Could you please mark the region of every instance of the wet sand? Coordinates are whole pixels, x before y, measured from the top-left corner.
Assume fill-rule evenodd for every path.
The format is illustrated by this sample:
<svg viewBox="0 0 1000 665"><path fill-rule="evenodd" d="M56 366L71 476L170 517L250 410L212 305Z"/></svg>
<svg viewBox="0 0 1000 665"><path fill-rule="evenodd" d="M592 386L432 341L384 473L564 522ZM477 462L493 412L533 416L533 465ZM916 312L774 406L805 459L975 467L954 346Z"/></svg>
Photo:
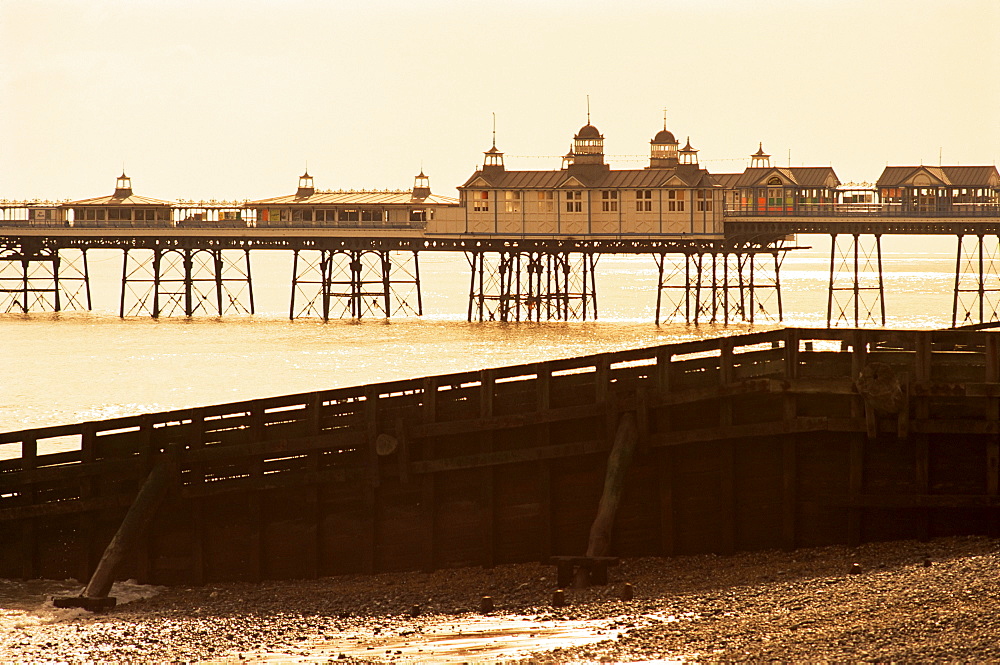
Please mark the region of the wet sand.
<svg viewBox="0 0 1000 665"><path fill-rule="evenodd" d="M949 538L920 543L914 541L781 552L634 559L612 569L609 586L567 591L567 607L550 606L556 578L552 567L535 564L268 583L212 585L198 588L162 588L123 584L113 590L125 603L103 616L53 608L46 597L77 592L73 582L0 582L0 660L20 662L284 662L401 663L510 662L533 663L765 660L924 661L933 660L1000 661L1000 540L983 538ZM482 595L492 596L496 610L487 614L478 612ZM634 600L619 600L625 582L633 585Z"/></svg>

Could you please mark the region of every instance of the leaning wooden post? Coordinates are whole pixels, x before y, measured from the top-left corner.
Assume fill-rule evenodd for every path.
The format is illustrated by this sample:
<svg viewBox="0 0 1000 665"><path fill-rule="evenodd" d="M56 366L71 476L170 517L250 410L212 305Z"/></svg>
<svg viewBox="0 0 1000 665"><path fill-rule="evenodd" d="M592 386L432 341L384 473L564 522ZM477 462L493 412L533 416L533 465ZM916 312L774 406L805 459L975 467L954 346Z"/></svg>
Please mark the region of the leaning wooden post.
<svg viewBox="0 0 1000 665"><path fill-rule="evenodd" d="M638 438L635 416L634 412L626 412L620 417L613 447L608 460L604 487L597 514L591 528L587 553L588 557L606 556L610 549L612 530L624 487L624 480L634 452Z"/></svg>
<svg viewBox="0 0 1000 665"><path fill-rule="evenodd" d="M144 483L113 538L106 548L96 569L82 594L77 597L56 598L53 602L56 607L80 607L90 611L103 611L115 606L116 598L108 596L112 586L115 572L119 564L131 550L151 519L174 478L176 469L175 464L170 460L161 460L152 470Z"/></svg>
<svg viewBox="0 0 1000 665"><path fill-rule="evenodd" d="M607 557L610 550L614 523L625 485L625 478L635 450L638 439L635 413L627 412L620 417L613 446L608 459L604 487L597 514L591 528L586 558L591 559ZM606 562L594 562L589 566L581 566L576 573L576 587L586 587L592 581L599 583L606 583Z"/></svg>

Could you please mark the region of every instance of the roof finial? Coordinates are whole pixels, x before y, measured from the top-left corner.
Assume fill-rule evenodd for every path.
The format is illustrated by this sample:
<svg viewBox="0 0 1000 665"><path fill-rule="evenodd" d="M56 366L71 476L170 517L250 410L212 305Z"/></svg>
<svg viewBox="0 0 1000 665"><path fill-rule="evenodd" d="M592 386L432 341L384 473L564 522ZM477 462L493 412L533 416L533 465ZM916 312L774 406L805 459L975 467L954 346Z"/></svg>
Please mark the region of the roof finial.
<svg viewBox="0 0 1000 665"><path fill-rule="evenodd" d="M666 130L667 128L667 109L665 106L663 109L663 129Z"/></svg>
<svg viewBox="0 0 1000 665"><path fill-rule="evenodd" d="M587 124L589 125L591 122L591 115L590 108L589 93L586 97L587 103Z"/></svg>
<svg viewBox="0 0 1000 665"><path fill-rule="evenodd" d="M493 140L492 147L496 149L496 113L494 112L492 113L493 119Z"/></svg>

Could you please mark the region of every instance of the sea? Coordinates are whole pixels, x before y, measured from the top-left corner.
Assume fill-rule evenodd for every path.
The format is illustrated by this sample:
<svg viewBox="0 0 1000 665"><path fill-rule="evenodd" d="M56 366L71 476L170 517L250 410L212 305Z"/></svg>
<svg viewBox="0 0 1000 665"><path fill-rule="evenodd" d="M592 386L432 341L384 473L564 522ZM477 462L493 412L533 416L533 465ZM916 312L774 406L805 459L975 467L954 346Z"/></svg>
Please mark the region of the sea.
<svg viewBox="0 0 1000 665"><path fill-rule="evenodd" d="M658 268L650 255L602 255L597 262L598 320L561 322L467 322L469 267L463 254L429 251L420 254L424 315L385 319L329 320L288 318L291 277L291 252L260 250L251 253L256 309L254 316L138 317L118 317L122 256L121 250L92 250L89 254L93 310L57 313L0 313L0 432L130 415L588 354L747 331L749 323L688 325L682 321L654 323ZM951 323L956 247L954 237L884 237L881 245L888 328L944 328ZM765 302L767 314L759 313L753 329L787 326L825 326L831 250L829 236L799 236L782 264L780 275L784 317L779 323L773 291ZM0 445L0 459L20 453ZM850 310L840 327L854 321ZM875 284L870 274L862 283Z"/></svg>

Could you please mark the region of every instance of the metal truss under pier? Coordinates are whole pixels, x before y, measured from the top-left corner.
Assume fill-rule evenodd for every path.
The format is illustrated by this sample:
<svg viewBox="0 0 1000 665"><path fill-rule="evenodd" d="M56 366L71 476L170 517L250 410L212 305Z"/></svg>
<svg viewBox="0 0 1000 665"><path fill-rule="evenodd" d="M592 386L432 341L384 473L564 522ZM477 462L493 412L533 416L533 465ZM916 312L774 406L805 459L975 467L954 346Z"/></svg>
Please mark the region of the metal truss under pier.
<svg viewBox="0 0 1000 665"><path fill-rule="evenodd" d="M854 327L866 324L885 325L886 319L885 294L881 244L881 233L870 236L855 234L831 234L830 266L827 309L827 326L832 327L841 323Z"/></svg>
<svg viewBox="0 0 1000 665"><path fill-rule="evenodd" d="M25 313L36 311L90 310L92 305L86 249L59 249L26 242L0 244L0 313Z"/></svg>
<svg viewBox="0 0 1000 665"><path fill-rule="evenodd" d="M148 315L154 318L179 315L188 316L201 315L254 314L254 305L249 250L233 250L181 247L151 248L124 249L119 315L123 317Z"/></svg>
<svg viewBox="0 0 1000 665"><path fill-rule="evenodd" d="M468 313L468 321L531 321L554 320L563 321L597 319L597 295L594 272L599 255L595 253L579 253L552 251L467 251L465 255L471 270Z"/></svg>
<svg viewBox="0 0 1000 665"><path fill-rule="evenodd" d="M418 252L392 251L377 249L295 249L292 273L292 289L289 313L290 318L318 317L325 321L334 318L390 317L394 315L423 315Z"/></svg>
<svg viewBox="0 0 1000 665"><path fill-rule="evenodd" d="M682 320L686 323L728 323L738 321L753 323L765 321L780 322L783 318L780 277L780 271L785 249L777 247L771 249L735 251L696 252L681 254L654 254L658 273L658 282L655 323Z"/></svg>
<svg viewBox="0 0 1000 665"><path fill-rule="evenodd" d="M952 319L952 327L974 324L983 324L1000 321L1000 235L959 235L957 245L955 279Z"/></svg>

